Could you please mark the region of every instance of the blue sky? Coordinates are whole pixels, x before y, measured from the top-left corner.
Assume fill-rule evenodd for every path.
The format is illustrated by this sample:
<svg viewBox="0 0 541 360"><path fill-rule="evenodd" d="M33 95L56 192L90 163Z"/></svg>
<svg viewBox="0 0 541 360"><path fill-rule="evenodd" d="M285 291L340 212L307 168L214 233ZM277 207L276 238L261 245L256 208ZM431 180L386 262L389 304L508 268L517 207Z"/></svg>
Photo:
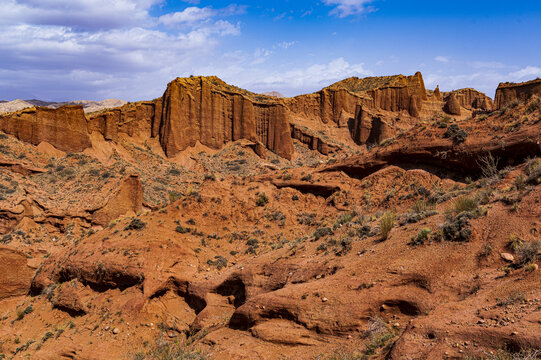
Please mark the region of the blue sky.
<svg viewBox="0 0 541 360"><path fill-rule="evenodd" d="M439 85L443 91L473 86L493 97L495 89L500 81L524 81L541 76L541 0L510 1L460 0L451 1L391 0L250 1L162 0L0 0L0 99L33 98L59 100L120 98L132 101L160 97L168 82L177 76L216 75L228 82L257 92L276 90L290 96L314 91L349 76L373 76L422 72L428 89Z"/></svg>

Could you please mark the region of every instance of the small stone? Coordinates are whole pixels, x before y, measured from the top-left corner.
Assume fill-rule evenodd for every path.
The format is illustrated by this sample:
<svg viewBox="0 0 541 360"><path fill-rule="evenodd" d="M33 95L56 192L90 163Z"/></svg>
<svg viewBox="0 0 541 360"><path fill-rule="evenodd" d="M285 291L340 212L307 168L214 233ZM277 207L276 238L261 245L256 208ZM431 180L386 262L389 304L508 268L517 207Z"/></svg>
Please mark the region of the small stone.
<svg viewBox="0 0 541 360"><path fill-rule="evenodd" d="M512 254L508 253L501 253L500 255L502 259L508 262L513 262L514 260L514 256Z"/></svg>
<svg viewBox="0 0 541 360"><path fill-rule="evenodd" d="M485 322L485 320L481 319L476 323L479 324L484 324Z"/></svg>
<svg viewBox="0 0 541 360"><path fill-rule="evenodd" d="M178 335L174 332L172 331L168 333L169 338L174 338Z"/></svg>
<svg viewBox="0 0 541 360"><path fill-rule="evenodd" d="M106 331L108 331L110 328L110 326L107 326L103 329Z"/></svg>
<svg viewBox="0 0 541 360"><path fill-rule="evenodd" d="M510 334L514 336L518 335L518 332L517 331L514 331Z"/></svg>
<svg viewBox="0 0 541 360"><path fill-rule="evenodd" d="M116 335L120 333L120 330L118 328L114 328L112 331L112 333Z"/></svg>
<svg viewBox="0 0 541 360"><path fill-rule="evenodd" d="M320 300L323 302L327 302L329 300L325 297L324 297Z"/></svg>
<svg viewBox="0 0 541 360"><path fill-rule="evenodd" d="M400 327L400 323L397 322L393 324L393 327L397 328Z"/></svg>

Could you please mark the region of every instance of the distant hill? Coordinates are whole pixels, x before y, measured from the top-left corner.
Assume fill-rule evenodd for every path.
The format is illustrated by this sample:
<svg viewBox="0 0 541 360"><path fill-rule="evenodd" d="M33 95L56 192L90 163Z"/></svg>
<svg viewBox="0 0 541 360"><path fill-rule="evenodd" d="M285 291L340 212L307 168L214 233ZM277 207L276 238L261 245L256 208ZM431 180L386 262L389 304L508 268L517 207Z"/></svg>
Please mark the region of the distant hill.
<svg viewBox="0 0 541 360"><path fill-rule="evenodd" d="M285 96L279 92L275 91L270 91L272 92L266 92L262 93L262 95L276 97L280 98L284 98L287 96Z"/></svg>
<svg viewBox="0 0 541 360"><path fill-rule="evenodd" d="M83 105L84 111L88 113L125 105L127 102L123 100L113 99L108 99L100 101L79 100L63 102L50 102L38 100L37 99L25 100L18 99L11 101L0 100L0 114L18 111L27 108L37 106L53 108L57 108L64 105Z"/></svg>

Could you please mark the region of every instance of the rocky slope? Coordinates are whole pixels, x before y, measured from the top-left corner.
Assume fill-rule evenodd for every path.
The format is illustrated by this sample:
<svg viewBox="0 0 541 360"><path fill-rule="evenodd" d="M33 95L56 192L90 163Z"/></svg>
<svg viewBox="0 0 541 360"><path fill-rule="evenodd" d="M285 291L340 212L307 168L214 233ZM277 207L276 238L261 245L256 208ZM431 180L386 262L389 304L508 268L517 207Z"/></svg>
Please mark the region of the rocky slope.
<svg viewBox="0 0 541 360"><path fill-rule="evenodd" d="M225 84L215 77L175 79L160 98L85 115L81 105L55 109L35 108L0 116L0 252L0 359L157 359L189 357L195 359L486 359L539 358L541 323L540 261L541 251L541 101L534 93L497 111L481 109L489 99L469 88L447 94L425 90L420 76L347 79L319 92L290 99L262 96ZM460 115L449 116L449 96Z"/></svg>

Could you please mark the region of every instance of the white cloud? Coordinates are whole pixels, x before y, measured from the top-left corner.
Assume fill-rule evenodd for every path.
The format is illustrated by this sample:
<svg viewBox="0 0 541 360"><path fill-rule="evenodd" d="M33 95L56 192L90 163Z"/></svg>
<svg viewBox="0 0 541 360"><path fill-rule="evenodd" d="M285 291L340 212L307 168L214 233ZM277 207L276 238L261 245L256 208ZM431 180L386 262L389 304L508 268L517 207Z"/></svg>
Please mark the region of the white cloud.
<svg viewBox="0 0 541 360"><path fill-rule="evenodd" d="M498 71L498 68L492 69L481 69L484 70L468 74L436 73L430 73L424 74L425 85L429 88L435 88L436 85L439 85L442 91L449 91L462 88L469 87L476 89L485 93L493 98L497 87L500 82L524 82L541 76L541 68L534 66L527 66L517 71L511 72Z"/></svg>
<svg viewBox="0 0 541 360"><path fill-rule="evenodd" d="M437 56L433 59L436 61L444 63L448 63L449 61L449 59L447 57L443 56Z"/></svg>
<svg viewBox="0 0 541 360"><path fill-rule="evenodd" d="M513 81L525 80L529 80L533 79L537 77L541 77L541 69L540 67L532 66L527 66L527 67L511 73L509 74Z"/></svg>
<svg viewBox="0 0 541 360"><path fill-rule="evenodd" d="M316 91L335 82L351 76L371 76L372 72L364 68L364 63L351 64L343 58L337 58L327 63L319 64L313 64L309 66L296 68L283 71L275 71L269 72L264 69L253 69L249 71L245 71L242 66L230 68L226 78L236 78L238 84L253 91L261 92L274 90L279 91L289 96Z"/></svg>
<svg viewBox="0 0 541 360"><path fill-rule="evenodd" d="M203 22L217 16L227 16L243 14L245 11L245 7L233 4L221 9L214 9L211 7L198 8L200 7L189 7L180 12L176 12L163 15L158 19L159 23L169 26L192 24Z"/></svg>
<svg viewBox="0 0 541 360"><path fill-rule="evenodd" d="M297 44L297 41L293 41L287 42L288 41L285 41L278 43L277 46L284 49L287 49Z"/></svg>
<svg viewBox="0 0 541 360"><path fill-rule="evenodd" d="M39 97L46 100L63 100L80 98L97 99L115 97L131 100L152 98L161 95L168 81L178 76L187 76L203 63L212 61L214 56L210 56L219 44L222 37L240 35L240 24L224 21L224 17L242 13L245 8L233 5L220 9L188 7L185 14L190 14L193 20L186 20L181 28L163 32L158 26L160 18L150 16L150 8L164 0L0 0L5 2L0 17L0 98L27 97Z"/></svg>
<svg viewBox="0 0 541 360"><path fill-rule="evenodd" d="M489 69L502 69L508 67L504 64L499 62L476 61L470 64L473 68L480 69L484 68Z"/></svg>
<svg viewBox="0 0 541 360"><path fill-rule="evenodd" d="M212 8L208 7L203 8L195 7L189 7L180 12L171 13L164 15L159 18L159 22L167 26L182 24L186 24L195 23L208 19L215 16L215 12Z"/></svg>
<svg viewBox="0 0 541 360"><path fill-rule="evenodd" d="M372 0L322 0L325 4L330 6L337 5L330 13L331 14L343 18L353 15L357 15L365 13L374 11L374 8L366 5L374 1Z"/></svg>
<svg viewBox="0 0 541 360"><path fill-rule="evenodd" d="M73 30L106 29L118 28L126 26L141 26L150 20L148 12L150 8L162 0L70 0L3 0L0 16L0 24L22 24L47 25L71 27Z"/></svg>

